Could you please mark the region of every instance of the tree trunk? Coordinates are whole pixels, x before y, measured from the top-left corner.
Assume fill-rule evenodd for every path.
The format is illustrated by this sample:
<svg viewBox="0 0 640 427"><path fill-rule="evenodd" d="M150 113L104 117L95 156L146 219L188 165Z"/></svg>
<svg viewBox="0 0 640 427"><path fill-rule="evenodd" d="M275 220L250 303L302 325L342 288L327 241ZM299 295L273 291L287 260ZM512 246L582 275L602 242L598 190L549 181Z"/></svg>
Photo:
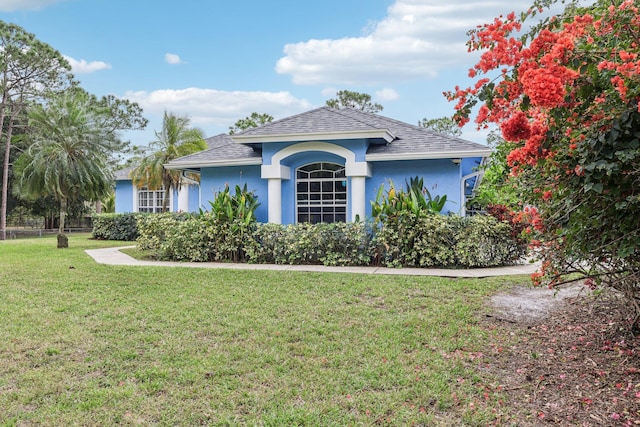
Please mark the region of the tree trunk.
<svg viewBox="0 0 640 427"><path fill-rule="evenodd" d="M60 217L59 232L60 234L64 234L65 219L66 215L67 207L67 201L65 197L60 198Z"/></svg>
<svg viewBox="0 0 640 427"><path fill-rule="evenodd" d="M60 219L59 232L57 238L57 248L68 248L68 237L64 233L65 218L66 214L67 206L67 201L65 197L62 197L60 201Z"/></svg>
<svg viewBox="0 0 640 427"><path fill-rule="evenodd" d="M4 156L2 184L2 197L0 209L0 240L6 240L7 209L8 197L10 156L12 132L11 119L7 131ZM4 108L0 114L0 128L4 123L5 115Z"/></svg>

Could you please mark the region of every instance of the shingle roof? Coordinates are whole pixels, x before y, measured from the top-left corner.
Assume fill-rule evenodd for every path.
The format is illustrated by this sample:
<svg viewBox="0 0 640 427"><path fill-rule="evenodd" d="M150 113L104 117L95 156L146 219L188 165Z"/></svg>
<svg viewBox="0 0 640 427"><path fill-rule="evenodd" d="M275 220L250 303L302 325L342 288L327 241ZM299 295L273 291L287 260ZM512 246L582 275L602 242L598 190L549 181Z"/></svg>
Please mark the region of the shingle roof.
<svg viewBox="0 0 640 427"><path fill-rule="evenodd" d="M134 168L134 166L132 166L116 171L114 175L115 175L115 180L129 180L131 179L129 175Z"/></svg>
<svg viewBox="0 0 640 427"><path fill-rule="evenodd" d="M305 141L307 137L325 135L327 139L351 139L353 134L371 135L372 141L367 152L367 159L372 161L381 160L413 158L470 157L483 157L489 155L490 149L483 145L440 133L379 115L351 108L339 109L322 107L272 122L256 128L251 128L232 136L222 134L206 139L210 149L171 161L168 166L176 168L231 165L236 164L261 164L261 154L258 148L262 140L273 142L284 139Z"/></svg>
<svg viewBox="0 0 640 427"><path fill-rule="evenodd" d="M322 107L269 123L259 127L248 129L235 135L240 137L247 136L263 136L296 134L315 133L332 133L339 132L380 130L382 128L371 123L371 120L362 120L374 114L363 113L367 116L361 117L356 114L348 114L346 110L340 110L327 107Z"/></svg>
<svg viewBox="0 0 640 427"><path fill-rule="evenodd" d="M224 162L232 164L235 162L246 162L252 164L261 164L261 153L246 145L239 144L233 141L229 135L225 134L220 134L206 139L208 149L176 159L168 163L168 167L185 167L190 165L197 167Z"/></svg>

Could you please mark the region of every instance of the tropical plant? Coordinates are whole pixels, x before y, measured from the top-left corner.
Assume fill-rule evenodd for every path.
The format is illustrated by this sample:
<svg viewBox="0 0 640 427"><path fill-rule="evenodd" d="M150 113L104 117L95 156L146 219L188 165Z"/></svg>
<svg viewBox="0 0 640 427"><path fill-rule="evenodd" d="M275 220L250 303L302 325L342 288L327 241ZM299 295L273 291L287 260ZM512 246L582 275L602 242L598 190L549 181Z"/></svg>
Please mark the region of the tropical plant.
<svg viewBox="0 0 640 427"><path fill-rule="evenodd" d="M206 222L210 237L211 258L215 260L229 260L235 262L245 261L246 255L245 246L252 237L256 223L255 211L259 205L256 195L247 189L247 183L242 187L235 185L235 194L231 193L228 184L224 190L215 194L214 200L209 202L211 209L207 212L201 211L200 218Z"/></svg>
<svg viewBox="0 0 640 427"><path fill-rule="evenodd" d="M540 248L543 258L542 269L533 279L554 286L584 278L589 285L603 284L619 290L626 296L633 313L629 320L631 325L640 325L640 216L636 214L640 209L640 131L640 11L634 0L597 0L584 7L579 1L569 1L563 12L534 26L524 34L520 33L524 22L557 0L537 1L530 10L520 15L510 13L470 32L469 50L482 52L480 60L469 72L470 78L481 77L470 87L449 92L449 98L456 101L457 117L460 123L469 122L472 111L477 111L475 122L481 127L491 123L498 125L511 149L507 157L510 173L517 179L520 199L526 204L536 206L527 208L540 235Z"/></svg>
<svg viewBox="0 0 640 427"><path fill-rule="evenodd" d="M0 132L4 145L2 186L2 194L0 206L0 239L4 240L6 236L6 222L8 202L10 169L12 165L10 157L13 141L13 134L20 118L30 103L46 98L52 93L65 89L74 84L73 77L70 72L71 67L61 54L50 46L36 39L34 35L14 24L10 24L0 20L0 121L1 127Z"/></svg>
<svg viewBox="0 0 640 427"><path fill-rule="evenodd" d="M111 112L96 105L94 97L79 89L71 89L54 98L45 105L34 105L29 111L29 126L30 130L26 136L31 144L18 160L16 169L19 175L14 188L22 197L35 198L46 195L52 196L60 205L60 214L59 235L64 236L65 219L70 203L76 201L97 201L109 194L113 178L108 162L111 152L121 145L111 124ZM61 239L58 247L65 247L65 240Z"/></svg>
<svg viewBox="0 0 640 427"><path fill-rule="evenodd" d="M116 192L112 191L101 201L102 205L102 213L115 213L115 193Z"/></svg>
<svg viewBox="0 0 640 427"><path fill-rule="evenodd" d="M207 148L203 133L200 129L190 127L190 119L186 116L181 116L165 111L163 121L162 130L155 132L156 139L150 143L150 149L152 153L142 159L139 165L132 170L131 177L135 186L146 187L150 190L157 190L164 189L165 195L162 208L165 213L168 209L171 191L180 187L184 183L183 171L166 169L164 165L173 160L203 150Z"/></svg>
<svg viewBox="0 0 640 427"><path fill-rule="evenodd" d="M376 195L376 199L371 202L372 206L372 217L378 221L388 221L406 213L411 213L417 216L420 216L428 214L441 213L447 201L447 195L433 197L424 184L423 178L418 176L410 178L409 182L405 179L406 190L401 189L396 189L394 182L389 179L389 189L385 191L385 184L381 185Z"/></svg>

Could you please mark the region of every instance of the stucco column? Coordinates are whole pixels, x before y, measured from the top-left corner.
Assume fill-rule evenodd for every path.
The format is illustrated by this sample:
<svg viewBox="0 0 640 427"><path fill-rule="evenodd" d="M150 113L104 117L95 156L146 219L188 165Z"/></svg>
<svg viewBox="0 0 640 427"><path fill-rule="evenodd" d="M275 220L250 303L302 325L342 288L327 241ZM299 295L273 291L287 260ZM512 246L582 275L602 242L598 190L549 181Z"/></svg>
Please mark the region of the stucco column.
<svg viewBox="0 0 640 427"><path fill-rule="evenodd" d="M189 212L189 185L185 184L180 186L178 192L178 205L177 207L178 211Z"/></svg>
<svg viewBox="0 0 640 427"><path fill-rule="evenodd" d="M350 178L351 190L351 221L355 222L357 218L364 221L366 210L366 199L365 195L366 191L366 176L353 176Z"/></svg>
<svg viewBox="0 0 640 427"><path fill-rule="evenodd" d="M345 164L345 175L350 177L350 187L351 222L354 222L358 216L360 220L365 220L366 208L366 178L371 176L372 173L370 165L366 162L347 161Z"/></svg>
<svg viewBox="0 0 640 427"><path fill-rule="evenodd" d="M281 224L282 222L282 179L290 179L290 168L279 164L275 164L273 165L262 165L261 170L261 177L268 180L268 223Z"/></svg>
<svg viewBox="0 0 640 427"><path fill-rule="evenodd" d="M268 181L268 223L281 224L282 222L282 205L281 182L281 178L269 178Z"/></svg>

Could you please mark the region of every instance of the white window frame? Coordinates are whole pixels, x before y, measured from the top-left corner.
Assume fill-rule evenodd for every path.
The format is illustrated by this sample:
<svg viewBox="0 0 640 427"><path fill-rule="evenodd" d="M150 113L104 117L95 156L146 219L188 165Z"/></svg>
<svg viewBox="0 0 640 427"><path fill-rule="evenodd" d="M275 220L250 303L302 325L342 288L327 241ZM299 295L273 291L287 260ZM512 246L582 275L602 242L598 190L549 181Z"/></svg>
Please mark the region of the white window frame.
<svg viewBox="0 0 640 427"><path fill-rule="evenodd" d="M165 193L164 186L157 190L150 190L145 186L135 187L134 196L134 212L161 213ZM145 201L151 203L141 207L141 197L144 193L152 198ZM173 211L172 201L173 202L172 192L169 193L169 211Z"/></svg>
<svg viewBox="0 0 640 427"><path fill-rule="evenodd" d="M296 170L295 195L295 217L296 223L307 222L313 223L324 222L347 222L348 216L348 179L345 173L345 166L331 162L314 162L300 166ZM329 173L333 176L311 176L315 174L325 174ZM318 165L318 169L307 170L303 169ZM319 219L314 217L319 215Z"/></svg>

